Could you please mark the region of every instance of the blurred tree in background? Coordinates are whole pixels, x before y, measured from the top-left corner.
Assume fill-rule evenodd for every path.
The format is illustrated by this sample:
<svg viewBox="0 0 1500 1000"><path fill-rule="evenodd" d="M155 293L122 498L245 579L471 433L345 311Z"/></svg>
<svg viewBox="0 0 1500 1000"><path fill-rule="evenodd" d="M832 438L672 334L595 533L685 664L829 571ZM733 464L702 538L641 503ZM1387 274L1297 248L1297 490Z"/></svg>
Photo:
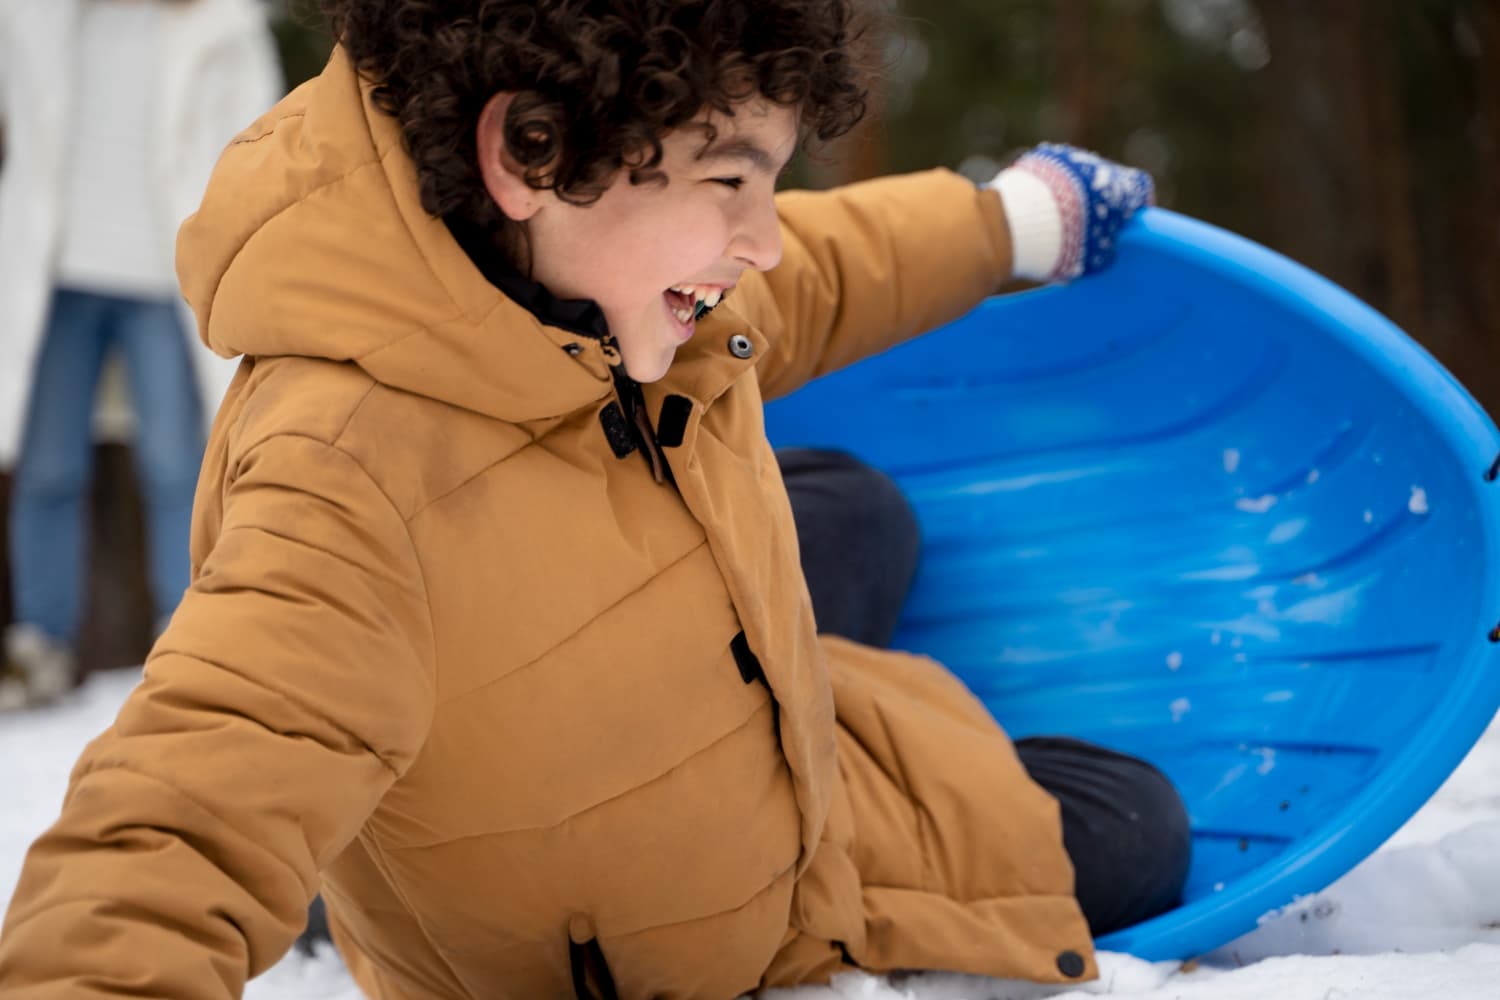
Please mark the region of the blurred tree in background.
<svg viewBox="0 0 1500 1000"><path fill-rule="evenodd" d="M1500 85L1500 0L867 0L885 12L874 116L854 135L796 166L792 180L802 186L821 187L883 173L947 165L983 181L1019 151L1041 140L1067 141L1147 169L1157 180L1160 204L1232 230L1289 255L1349 289L1391 317L1455 372L1492 413L1500 413ZM329 47L306 0L279 0L279 32L289 79L295 84L320 70Z"/></svg>
<svg viewBox="0 0 1500 1000"><path fill-rule="evenodd" d="M1496 415L1500 406L1500 0L868 0L886 10L874 117L853 135L795 166L794 183L820 187L882 173L948 165L982 181L1022 149L1044 139L1072 142L1151 171L1163 205L1225 227L1280 251L1329 277L1384 312L1432 351ZM330 48L309 0L275 0L277 32L288 80L293 86L320 71ZM118 575L115 590L144 586L137 544L125 569L118 552L96 552L96 572ZM97 634L87 645L92 665L137 662L145 650ZM118 498L96 503L97 517L117 516ZM95 632L112 627L102 619L89 624Z"/></svg>

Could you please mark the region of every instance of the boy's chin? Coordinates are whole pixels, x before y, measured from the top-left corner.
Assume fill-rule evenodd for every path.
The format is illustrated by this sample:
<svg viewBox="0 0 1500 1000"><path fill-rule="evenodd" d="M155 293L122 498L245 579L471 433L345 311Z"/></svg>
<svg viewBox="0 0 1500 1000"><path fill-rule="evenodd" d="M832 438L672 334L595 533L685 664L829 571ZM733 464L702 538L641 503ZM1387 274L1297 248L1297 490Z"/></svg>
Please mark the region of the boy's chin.
<svg viewBox="0 0 1500 1000"><path fill-rule="evenodd" d="M666 375L675 358L676 348L665 348L658 352L648 352L646 356L631 357L628 353L623 357L625 370L634 381L644 384L652 383L658 381Z"/></svg>
<svg viewBox="0 0 1500 1000"><path fill-rule="evenodd" d="M669 357L664 361L657 361L651 364L644 364L640 366L642 370L638 372L627 364L627 371L636 382L643 384L649 384L661 380L667 373L673 359Z"/></svg>

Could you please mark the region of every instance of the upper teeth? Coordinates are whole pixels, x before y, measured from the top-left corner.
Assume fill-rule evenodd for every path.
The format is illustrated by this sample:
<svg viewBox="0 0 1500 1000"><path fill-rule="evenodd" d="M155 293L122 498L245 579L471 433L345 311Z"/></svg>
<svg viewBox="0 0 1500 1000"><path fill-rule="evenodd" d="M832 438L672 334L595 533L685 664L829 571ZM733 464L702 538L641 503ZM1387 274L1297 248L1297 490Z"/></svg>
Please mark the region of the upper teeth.
<svg viewBox="0 0 1500 1000"><path fill-rule="evenodd" d="M672 291L689 298L693 301L695 308L699 303L710 309L716 306L723 297L723 289L711 286L687 285L673 286Z"/></svg>

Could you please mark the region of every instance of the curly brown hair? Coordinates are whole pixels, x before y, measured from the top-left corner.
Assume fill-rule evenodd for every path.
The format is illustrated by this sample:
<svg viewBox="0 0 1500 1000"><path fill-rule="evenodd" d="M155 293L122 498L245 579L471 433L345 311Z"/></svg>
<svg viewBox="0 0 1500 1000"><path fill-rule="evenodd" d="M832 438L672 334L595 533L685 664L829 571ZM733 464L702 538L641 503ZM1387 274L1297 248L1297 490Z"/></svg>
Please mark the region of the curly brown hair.
<svg viewBox="0 0 1500 1000"><path fill-rule="evenodd" d="M319 0L332 31L361 73L373 82L376 106L397 118L419 176L423 206L434 216L457 216L486 227L503 221L479 174L475 131L480 112L496 92L516 92L503 126L508 150L523 168L527 184L581 205L595 200L622 167L634 184L658 178L663 136L708 109L731 115L737 103L758 96L799 110L803 135L829 141L853 128L866 110L865 72L855 46L863 31L854 0Z"/></svg>

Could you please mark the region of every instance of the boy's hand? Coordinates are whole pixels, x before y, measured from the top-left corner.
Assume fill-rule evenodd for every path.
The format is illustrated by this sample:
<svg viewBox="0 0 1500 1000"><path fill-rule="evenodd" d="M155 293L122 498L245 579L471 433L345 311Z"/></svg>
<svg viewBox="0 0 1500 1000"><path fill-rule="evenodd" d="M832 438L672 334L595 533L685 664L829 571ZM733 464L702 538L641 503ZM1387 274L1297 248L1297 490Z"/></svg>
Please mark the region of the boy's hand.
<svg viewBox="0 0 1500 1000"><path fill-rule="evenodd" d="M1001 194L1013 238L1014 276L1042 282L1068 281L1104 268L1114 260L1118 231L1145 205L1154 204L1154 185L1148 174L1067 145L1045 143L1031 149L987 184Z"/></svg>

